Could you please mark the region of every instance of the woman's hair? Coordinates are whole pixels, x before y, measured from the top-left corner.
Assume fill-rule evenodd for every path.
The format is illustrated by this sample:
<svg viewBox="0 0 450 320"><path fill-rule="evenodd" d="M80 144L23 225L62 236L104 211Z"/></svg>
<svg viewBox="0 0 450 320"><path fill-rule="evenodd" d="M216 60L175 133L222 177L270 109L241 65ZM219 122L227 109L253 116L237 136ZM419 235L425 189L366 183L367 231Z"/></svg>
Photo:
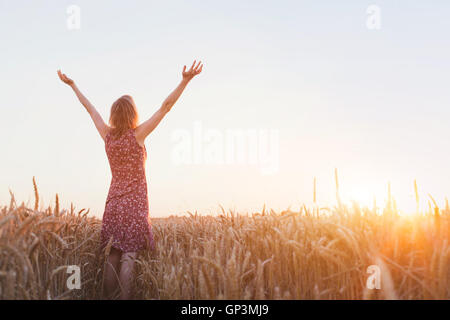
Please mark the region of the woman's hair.
<svg viewBox="0 0 450 320"><path fill-rule="evenodd" d="M136 106L132 97L128 95L124 95L116 100L113 104L111 108L109 123L112 128L112 133L115 138L119 137L125 132L130 129L133 129L137 127L138 119L138 114Z"/></svg>

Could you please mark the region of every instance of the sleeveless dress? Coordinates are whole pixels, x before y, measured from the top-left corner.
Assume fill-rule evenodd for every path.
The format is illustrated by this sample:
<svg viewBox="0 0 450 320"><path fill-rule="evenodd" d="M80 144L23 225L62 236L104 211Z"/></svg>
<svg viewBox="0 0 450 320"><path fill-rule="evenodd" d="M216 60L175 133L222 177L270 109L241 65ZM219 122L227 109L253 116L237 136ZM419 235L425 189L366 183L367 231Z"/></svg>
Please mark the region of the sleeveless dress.
<svg viewBox="0 0 450 320"><path fill-rule="evenodd" d="M107 198L102 222L101 239L103 246L107 244L112 237L112 246L124 252L135 252L145 248L154 249L154 240L149 215L149 211L147 185L145 171L145 162L147 157L147 153L145 147L141 147L136 140L134 129L130 129L116 139L110 132L105 138L105 148L108 158L112 174L112 180Z"/></svg>

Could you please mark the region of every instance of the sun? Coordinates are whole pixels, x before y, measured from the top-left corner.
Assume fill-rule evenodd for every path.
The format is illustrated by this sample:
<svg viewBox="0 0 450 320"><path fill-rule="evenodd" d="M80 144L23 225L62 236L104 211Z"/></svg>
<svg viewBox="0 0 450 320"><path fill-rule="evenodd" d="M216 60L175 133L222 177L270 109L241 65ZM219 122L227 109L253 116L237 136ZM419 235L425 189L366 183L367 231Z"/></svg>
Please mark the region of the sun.
<svg viewBox="0 0 450 320"><path fill-rule="evenodd" d="M342 200L345 202L355 202L361 207L367 207L372 208L377 201L378 197L377 199L376 194L367 189L362 187L360 188L353 188L342 194Z"/></svg>

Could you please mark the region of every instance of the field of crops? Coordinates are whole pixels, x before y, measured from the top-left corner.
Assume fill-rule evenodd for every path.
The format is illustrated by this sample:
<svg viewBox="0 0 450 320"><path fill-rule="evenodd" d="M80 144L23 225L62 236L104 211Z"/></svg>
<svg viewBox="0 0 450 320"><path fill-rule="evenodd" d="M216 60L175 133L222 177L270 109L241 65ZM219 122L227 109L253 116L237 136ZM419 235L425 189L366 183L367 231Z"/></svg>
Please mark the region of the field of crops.
<svg viewBox="0 0 450 320"><path fill-rule="evenodd" d="M450 211L448 207L442 209L432 206L429 212L406 216L400 216L390 203L382 210L346 206L341 204L334 208L304 208L299 212L276 212L264 210L254 215L241 215L229 212L217 217L195 215L152 220L157 248L154 252L143 252L138 256L134 286L136 299L450 299ZM11 202L0 208L0 299L102 299L103 268L109 249L99 250L100 220L83 210L61 209L58 202L44 210L40 205L37 189L34 209L18 204L12 195ZM67 266L78 265L81 271L81 289L67 289ZM367 288L368 268L372 264L380 269L381 289Z"/></svg>

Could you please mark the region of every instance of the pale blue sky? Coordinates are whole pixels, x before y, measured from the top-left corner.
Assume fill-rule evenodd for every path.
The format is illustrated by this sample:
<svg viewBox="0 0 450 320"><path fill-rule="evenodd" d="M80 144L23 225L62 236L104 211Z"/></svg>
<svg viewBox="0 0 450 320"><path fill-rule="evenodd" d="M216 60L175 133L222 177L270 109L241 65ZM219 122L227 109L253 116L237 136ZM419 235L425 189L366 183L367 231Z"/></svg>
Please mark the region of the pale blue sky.
<svg viewBox="0 0 450 320"><path fill-rule="evenodd" d="M424 198L429 192L442 202L450 187L450 154L448 150L450 97L448 88L450 69L450 2L443 1L120 1L1 1L0 5L1 111L0 203L8 203L10 188L20 200L32 200L31 176L36 176L46 204L58 193L66 206L71 200L79 207L89 207L101 217L110 181L110 172L103 144L86 112L69 89L59 82L55 72L59 68L70 75L107 120L112 101L124 93L133 95L143 120L151 115L179 81L182 66L199 57L205 64L204 73L193 81L175 107L146 143L149 154L147 165L151 216L161 216L197 210L202 213L216 212L219 205L242 212L260 210L264 203L276 210L311 202L313 177L317 176L319 201L325 204L333 201L333 169L339 167L343 197L370 202L373 194L382 202L388 180L402 208L414 208L412 182L416 178ZM175 130L192 130L195 121L201 121L204 127L220 130L233 128L274 129L279 131L279 173L265 176L254 166L233 165L225 166L174 165L171 161L172 135ZM66 8L72 3L81 7L81 29L69 31L66 26ZM381 31L367 30L366 9L371 3L381 7Z"/></svg>

